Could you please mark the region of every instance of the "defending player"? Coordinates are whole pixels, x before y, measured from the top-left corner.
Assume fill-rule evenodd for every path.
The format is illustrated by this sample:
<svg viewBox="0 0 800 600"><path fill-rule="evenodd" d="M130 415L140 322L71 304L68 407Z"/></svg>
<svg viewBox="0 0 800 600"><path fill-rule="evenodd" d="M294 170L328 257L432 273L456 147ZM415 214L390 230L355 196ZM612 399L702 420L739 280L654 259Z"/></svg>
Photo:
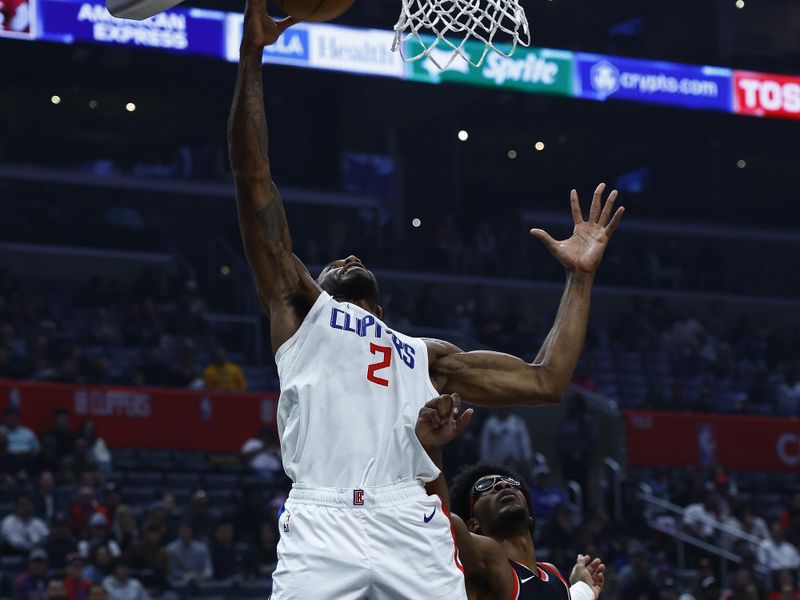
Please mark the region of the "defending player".
<svg viewBox="0 0 800 600"><path fill-rule="evenodd" d="M250 0L246 9L236 88L229 124L229 150L236 188L238 215L246 255L255 276L261 304L270 317L272 345L282 386L277 415L284 468L294 484L280 522L279 564L272 581L275 599L464 598L463 576L456 563L449 521L421 484L436 479L440 472L421 447L413 429L423 401L441 392L459 392L465 400L482 404L530 404L558 402L569 381L584 341L593 277L609 239L623 214L621 208L611 217L616 191L601 209L604 186L597 187L588 221L582 220L576 192L571 197L575 228L573 237L559 243L541 230L532 231L568 270L567 283L555 323L534 363L496 352L464 352L446 341L414 339L392 330L381 321L378 286L372 273L354 255L329 264L316 282L294 253L281 198L272 178L268 154L261 63L264 46L274 43L293 20L276 23L267 15L264 0Z"/></svg>
<svg viewBox="0 0 800 600"><path fill-rule="evenodd" d="M476 465L466 469L454 480L449 500L444 474L427 488L431 493L440 494L453 511L450 515L464 569L469 600L596 600L603 590L605 565L597 558L579 555L571 573L569 586L552 564L537 561L532 531L533 518L530 512L530 498L520 476L506 468L488 465ZM464 430L471 417L471 408L458 417L461 401L457 394L441 396L430 401L420 411L416 427L417 436L434 462L441 466L443 446ZM459 515L465 515L466 522Z"/></svg>

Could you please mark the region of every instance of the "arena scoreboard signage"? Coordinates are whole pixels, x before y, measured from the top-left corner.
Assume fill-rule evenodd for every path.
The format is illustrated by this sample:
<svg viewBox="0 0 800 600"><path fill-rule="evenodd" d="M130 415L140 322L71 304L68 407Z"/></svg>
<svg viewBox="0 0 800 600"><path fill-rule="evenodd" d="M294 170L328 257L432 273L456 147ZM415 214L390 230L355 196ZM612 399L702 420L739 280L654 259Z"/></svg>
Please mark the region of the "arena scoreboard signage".
<svg viewBox="0 0 800 600"><path fill-rule="evenodd" d="M441 71L427 59L409 63L407 80L431 83L459 83L518 90L533 93L548 93L564 95L573 95L573 53L564 51L518 47L512 56L507 57L493 52L488 54L482 67L478 68L472 67L465 59L458 57L446 70ZM464 51L477 61L483 51L483 44L473 41L465 43ZM443 50L435 50L431 53L440 64L447 62L448 54ZM407 56L419 53L423 48L417 43L410 41ZM507 53L511 50L510 45L499 44L498 48Z"/></svg>
<svg viewBox="0 0 800 600"><path fill-rule="evenodd" d="M751 72L736 71L734 75L735 97L735 113L745 115L791 118L800 119L800 77L791 77Z"/></svg>
<svg viewBox="0 0 800 600"><path fill-rule="evenodd" d="M146 20L136 21L115 18L110 15L103 1L48 0L39 0L38 39L70 43L77 42L88 42L164 50L179 53L187 53L218 57L223 53L225 13L196 9L175 8Z"/></svg>
<svg viewBox="0 0 800 600"><path fill-rule="evenodd" d="M491 52L482 67L476 69L460 58L442 72L425 60L407 64L391 49L394 38L393 31L352 28L329 24L301 23L288 30L276 44L264 50L264 63L385 77L421 83L473 85L532 93L548 93L598 101L617 100L724 112L751 116L800 119L800 77L737 71L717 67L689 65L550 49L517 47L513 57L504 57ZM237 62L243 22L241 13L177 7L144 21L119 20L109 15L102 0L3 0L0 4L0 37L69 43L96 43L206 56ZM464 49L476 58L483 49L480 44L471 40ZM421 50L417 42L408 41L404 54L413 55ZM506 53L511 47L499 45Z"/></svg>
<svg viewBox="0 0 800 600"><path fill-rule="evenodd" d="M670 105L695 109L705 109L732 112L731 71L727 69L685 65L663 62L640 60L611 56L577 53L575 57L575 65L578 73L576 93L578 97L602 101L610 98L647 103Z"/></svg>

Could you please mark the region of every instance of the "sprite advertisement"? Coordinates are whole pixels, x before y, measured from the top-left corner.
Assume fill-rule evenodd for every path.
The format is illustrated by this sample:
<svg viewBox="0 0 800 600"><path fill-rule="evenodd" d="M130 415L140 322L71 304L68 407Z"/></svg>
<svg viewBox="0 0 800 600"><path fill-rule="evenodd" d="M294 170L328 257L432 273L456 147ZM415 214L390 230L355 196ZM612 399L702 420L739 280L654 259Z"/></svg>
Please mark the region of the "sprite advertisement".
<svg viewBox="0 0 800 600"><path fill-rule="evenodd" d="M406 80L429 83L453 83L511 89L532 93L546 93L562 95L573 95L574 82L573 53L559 50L527 48L518 45L512 57L505 57L493 51L489 52L480 68L473 67L463 58L459 56L442 72L427 59L407 64ZM484 51L484 43L475 41L467 41L462 49L476 62ZM429 53L440 64L446 64L452 52L443 44ZM407 42L406 56L418 54L423 48L416 42ZM511 44L498 44L498 49L507 54L511 51Z"/></svg>

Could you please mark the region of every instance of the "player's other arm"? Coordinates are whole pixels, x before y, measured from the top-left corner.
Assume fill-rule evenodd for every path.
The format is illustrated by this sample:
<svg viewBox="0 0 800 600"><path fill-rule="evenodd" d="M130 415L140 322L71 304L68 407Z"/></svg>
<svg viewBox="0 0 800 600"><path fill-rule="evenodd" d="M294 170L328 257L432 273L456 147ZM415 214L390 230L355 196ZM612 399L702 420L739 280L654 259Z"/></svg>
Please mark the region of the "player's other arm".
<svg viewBox="0 0 800 600"><path fill-rule="evenodd" d="M268 154L268 137L263 95L262 58L264 47L274 43L285 29L295 22L291 18L277 23L267 15L264 0L249 0L245 12L244 27L235 92L228 124L228 140L230 160L235 183L239 224L246 256L255 276L261 304L271 317L272 346L276 349L293 334L319 293L319 289L301 262L293 255L291 238L281 196L273 181Z"/></svg>
<svg viewBox="0 0 800 600"><path fill-rule="evenodd" d="M607 245L625 210L621 206L611 218L617 192L613 190L601 211L604 184L600 184L595 192L588 221L583 220L576 190L571 191L571 200L574 228L573 234L568 240L556 241L541 229L532 229L531 234L543 241L553 255L567 270L567 281L555 322L532 364L508 354L486 351L464 352L452 344L437 340L426 340L429 352L431 379L441 393L458 393L467 402L484 405L538 404L559 402L568 386L583 346L588 320L594 276Z"/></svg>

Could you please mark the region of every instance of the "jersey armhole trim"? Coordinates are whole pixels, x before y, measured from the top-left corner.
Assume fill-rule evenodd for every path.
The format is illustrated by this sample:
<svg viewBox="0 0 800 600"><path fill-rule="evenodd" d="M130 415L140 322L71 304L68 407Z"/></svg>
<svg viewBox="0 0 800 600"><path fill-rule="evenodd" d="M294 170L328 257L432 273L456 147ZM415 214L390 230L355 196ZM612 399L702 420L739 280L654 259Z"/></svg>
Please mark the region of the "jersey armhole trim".
<svg viewBox="0 0 800 600"><path fill-rule="evenodd" d="M284 342L277 350L275 354L275 361L277 365L282 358L300 338L307 328L309 328L318 315L331 298L329 294L323 290L316 300L298 328L291 337Z"/></svg>

